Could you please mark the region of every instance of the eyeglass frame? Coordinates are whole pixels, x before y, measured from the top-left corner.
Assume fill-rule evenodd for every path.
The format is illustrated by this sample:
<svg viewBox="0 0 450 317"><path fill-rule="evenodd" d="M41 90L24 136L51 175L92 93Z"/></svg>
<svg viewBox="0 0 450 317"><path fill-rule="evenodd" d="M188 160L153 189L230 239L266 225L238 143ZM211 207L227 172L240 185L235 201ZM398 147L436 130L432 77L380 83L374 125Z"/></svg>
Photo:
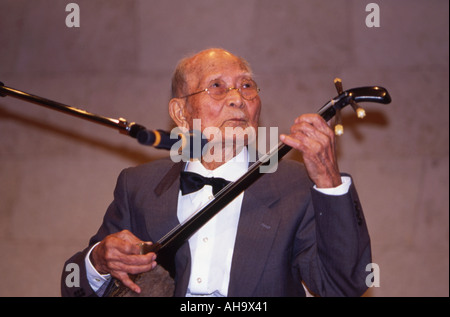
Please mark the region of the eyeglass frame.
<svg viewBox="0 0 450 317"><path fill-rule="evenodd" d="M225 98L229 91L233 90L237 90L242 97L243 98L246 100L252 100L257 97L260 91L260 88L259 88L254 80L250 80L255 83L256 87L256 94L253 98L249 99L246 98L242 93L242 88L233 87L229 87L227 88L223 97L219 99L217 99L213 97L215 95L211 94L210 95L210 90L211 89L207 88L184 96L178 97L176 97L181 99L183 98L187 98L200 93L207 92L210 97L216 100L221 100Z"/></svg>

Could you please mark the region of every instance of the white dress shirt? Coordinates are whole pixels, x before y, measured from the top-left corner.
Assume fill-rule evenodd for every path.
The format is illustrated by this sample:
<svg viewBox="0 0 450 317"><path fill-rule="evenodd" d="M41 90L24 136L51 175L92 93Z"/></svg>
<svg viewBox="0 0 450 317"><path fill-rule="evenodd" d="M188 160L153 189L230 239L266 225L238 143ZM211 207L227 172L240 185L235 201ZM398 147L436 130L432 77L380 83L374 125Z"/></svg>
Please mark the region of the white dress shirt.
<svg viewBox="0 0 450 317"><path fill-rule="evenodd" d="M191 275L186 296L227 296L230 272L235 240L244 192L238 196L193 235L189 240L189 244L191 255ZM191 161L186 166L186 171L197 173L205 177L219 177L234 182L248 170L248 154L245 147L240 153L231 160L214 170L208 170L198 161ZM201 190L184 196L179 193L177 214L180 224L206 204L213 199L212 186L206 184Z"/></svg>

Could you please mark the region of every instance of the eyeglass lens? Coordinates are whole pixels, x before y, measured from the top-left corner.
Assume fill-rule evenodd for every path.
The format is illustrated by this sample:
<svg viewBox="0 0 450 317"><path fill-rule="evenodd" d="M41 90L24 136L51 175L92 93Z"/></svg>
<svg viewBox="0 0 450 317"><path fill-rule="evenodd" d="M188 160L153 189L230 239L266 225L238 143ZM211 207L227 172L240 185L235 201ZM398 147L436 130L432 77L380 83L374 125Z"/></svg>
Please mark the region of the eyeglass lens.
<svg viewBox="0 0 450 317"><path fill-rule="evenodd" d="M239 82L236 87L228 88L226 84L223 80L218 79L218 80L211 81L206 90L211 97L218 100L222 99L225 97L229 90L236 89L239 91L243 98L250 100L256 97L258 93L258 89L257 85L253 80L249 79L245 79Z"/></svg>

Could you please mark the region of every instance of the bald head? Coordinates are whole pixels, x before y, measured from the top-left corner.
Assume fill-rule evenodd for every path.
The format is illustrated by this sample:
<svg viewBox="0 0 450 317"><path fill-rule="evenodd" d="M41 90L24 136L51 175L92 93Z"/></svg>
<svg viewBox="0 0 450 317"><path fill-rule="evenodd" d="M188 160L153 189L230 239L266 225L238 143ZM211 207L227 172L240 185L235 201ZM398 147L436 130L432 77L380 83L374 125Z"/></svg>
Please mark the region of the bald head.
<svg viewBox="0 0 450 317"><path fill-rule="evenodd" d="M192 78L200 78L202 74L209 72L213 69L217 60L226 60L233 61L239 65L245 72L251 73L251 68L246 60L223 49L217 48L211 48L199 52L191 56L186 57L179 62L172 77L172 98L183 96L189 93L188 82L193 82Z"/></svg>

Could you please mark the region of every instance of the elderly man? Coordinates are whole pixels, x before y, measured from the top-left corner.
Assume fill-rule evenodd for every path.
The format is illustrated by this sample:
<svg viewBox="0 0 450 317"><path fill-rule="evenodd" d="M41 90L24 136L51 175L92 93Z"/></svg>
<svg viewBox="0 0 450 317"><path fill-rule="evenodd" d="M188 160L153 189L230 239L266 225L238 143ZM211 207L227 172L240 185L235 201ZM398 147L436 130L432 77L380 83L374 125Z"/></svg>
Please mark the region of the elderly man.
<svg viewBox="0 0 450 317"><path fill-rule="evenodd" d="M295 119L289 135L280 135L281 140L302 153L304 164L283 159L278 165L276 172L266 174L230 203L178 249L172 260L175 285L175 296L305 296L304 284L312 293L322 296L360 296L367 289L365 268L371 261L370 240L356 191L350 177L340 173L336 159L334 134L325 121L316 114L305 114ZM248 62L222 49L209 49L182 60L176 69L172 82L172 98L169 103L170 115L179 128L192 129L195 119L200 119L202 131L211 127L218 129L223 137L220 155L211 160L205 158L177 164L167 158L124 170L118 178L114 200L108 209L102 225L85 250L76 254L65 263L77 263L82 268L79 288L64 282L68 272L63 271L62 294L66 296L101 294L101 290L114 277L135 292L140 292L141 288L129 278L129 274L135 274L152 270L159 260L154 253L139 255L138 243L156 241L178 224L186 219L212 197L212 188L208 185L193 193L185 193L180 190L180 173L185 171L235 181L248 170L248 147L237 147L235 142L225 142L227 128L257 128L261 107L261 101Z"/></svg>

